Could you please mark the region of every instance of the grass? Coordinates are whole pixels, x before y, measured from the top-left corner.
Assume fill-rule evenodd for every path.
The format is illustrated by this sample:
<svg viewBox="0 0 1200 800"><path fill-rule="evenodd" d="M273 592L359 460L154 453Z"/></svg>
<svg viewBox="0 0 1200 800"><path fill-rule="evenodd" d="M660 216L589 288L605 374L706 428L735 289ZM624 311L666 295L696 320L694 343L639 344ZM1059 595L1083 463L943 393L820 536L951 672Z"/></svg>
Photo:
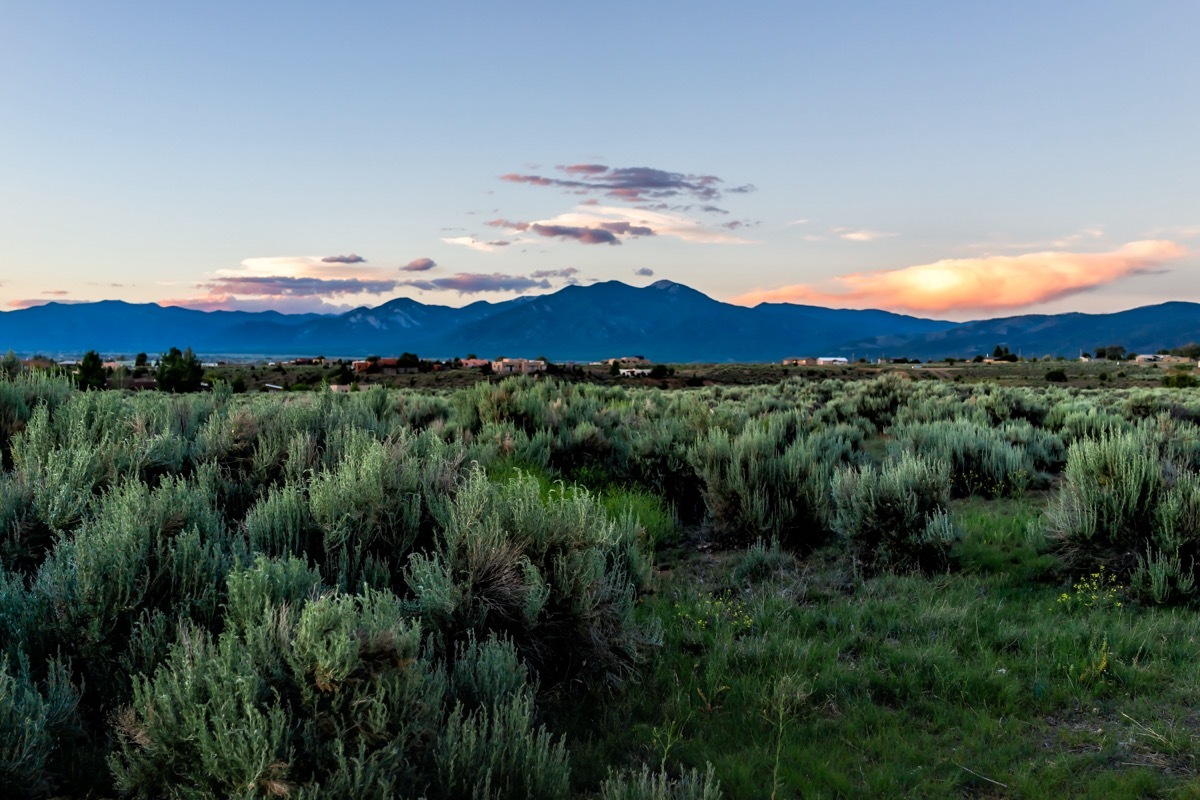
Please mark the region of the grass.
<svg viewBox="0 0 1200 800"><path fill-rule="evenodd" d="M663 645L644 663L641 681L587 713L572 735L576 779L583 790L603 778L589 764L664 763L669 771L713 764L729 798L822 797L898 796L917 797L1014 796L1035 798L1197 796L1196 759L1200 751L1200 716L1190 709L1200 683L1200 646L1191 611L1118 606L1064 608L1057 600L1071 583L1027 532L1040 515L1040 498L957 503L953 514L965 537L955 552L958 570L932 578L891 574L858 582L841 556L823 552L756 585L732 580L738 555L693 553L662 574L639 610L643 622L663 629Z"/></svg>

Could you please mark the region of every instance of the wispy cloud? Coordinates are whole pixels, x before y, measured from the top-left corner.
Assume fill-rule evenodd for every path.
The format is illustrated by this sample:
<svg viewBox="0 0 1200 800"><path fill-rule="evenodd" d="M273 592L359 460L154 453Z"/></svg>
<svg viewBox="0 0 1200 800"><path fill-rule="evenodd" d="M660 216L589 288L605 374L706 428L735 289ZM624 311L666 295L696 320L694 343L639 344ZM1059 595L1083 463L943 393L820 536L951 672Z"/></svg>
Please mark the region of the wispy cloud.
<svg viewBox="0 0 1200 800"><path fill-rule="evenodd" d="M432 259L427 257L421 257L413 260L401 267L401 271L416 272L421 272L431 270L437 266L436 262Z"/></svg>
<svg viewBox="0 0 1200 800"><path fill-rule="evenodd" d="M1056 249L1068 249L1082 243L1089 243L1094 245L1107 235L1101 226L1092 226L1054 239L1035 241L1017 241L998 236L989 241L972 243L965 246L966 250L988 254L1009 251ZM1163 238L1160 234L1146 238Z"/></svg>
<svg viewBox="0 0 1200 800"><path fill-rule="evenodd" d="M557 277L566 278L571 278L579 273L579 269L572 267L549 270L539 270L531 273L530 277L536 279Z"/></svg>
<svg viewBox="0 0 1200 800"><path fill-rule="evenodd" d="M987 311L1016 309L1076 294L1136 274L1151 272L1188 254L1185 248L1175 242L1163 240L1134 241L1110 252L1088 253L1050 251L1008 256L951 259L897 269L847 275L834 279L832 287L824 289L802 284L752 291L733 300L748 306L763 302L796 302L848 307L876 307L916 312Z"/></svg>
<svg viewBox="0 0 1200 800"><path fill-rule="evenodd" d="M556 225L547 225L535 223L530 226L531 231L541 236L553 238L572 239L584 244L598 244L619 245L620 241L613 232L599 227L595 227Z"/></svg>
<svg viewBox="0 0 1200 800"><path fill-rule="evenodd" d="M1148 234L1148 238L1159 238L1164 236L1186 240L1191 239L1200 238L1200 224L1192 225L1181 225L1160 227L1153 230Z"/></svg>
<svg viewBox="0 0 1200 800"><path fill-rule="evenodd" d="M556 169L565 177L552 177L543 175L510 173L501 176L501 180L529 185L564 189L580 193L596 192L628 202L637 203L652 199L688 197L703 201L712 201L720 198L724 192L743 193L753 191L755 187L749 184L725 188L722 178L711 175L679 173L648 167L612 167L596 164L559 165Z"/></svg>
<svg viewBox="0 0 1200 800"><path fill-rule="evenodd" d="M539 226L545 229L572 228L597 230L611 234L614 240L619 236L649 236L672 237L693 242L725 244L743 244L749 241L727 231L707 227L697 220L678 213L614 206L579 205L575 210L550 219L536 221L529 224L529 231L536 231ZM599 234L592 243L612 243L606 236Z"/></svg>
<svg viewBox="0 0 1200 800"><path fill-rule="evenodd" d="M354 264L365 263L366 259L356 254L351 254L347 255L342 255L328 256L321 259L322 263Z"/></svg>
<svg viewBox="0 0 1200 800"><path fill-rule="evenodd" d="M356 278L330 279L307 277L275 276L238 276L234 277L220 277L202 286L216 293L235 295L290 297L308 297L366 293L381 294L393 290L398 283L394 280L369 280Z"/></svg>
<svg viewBox="0 0 1200 800"><path fill-rule="evenodd" d="M462 246L482 252L495 252L499 247L504 246L494 242L480 240L472 236L462 236L460 237L454 237L442 238L441 241L448 244Z"/></svg>
<svg viewBox="0 0 1200 800"><path fill-rule="evenodd" d="M245 258L237 268L218 270L194 287L202 292L196 296L159 301L166 305L175 305L206 310L258 310L269 309L292 312L327 312L348 309L347 301L355 296L380 295L393 291L398 285L393 273L347 260L358 256L318 257L314 256Z"/></svg>
<svg viewBox="0 0 1200 800"><path fill-rule="evenodd" d="M333 302L317 297L287 297L275 296L253 297L241 297L229 295L211 294L198 297L159 300L158 304L164 306L175 306L204 311L244 311L249 312L272 311L288 314L300 314L309 313L328 314L341 313L356 308L354 304Z"/></svg>
<svg viewBox="0 0 1200 800"><path fill-rule="evenodd" d="M490 274L472 273L459 273L453 276L428 280L422 279L400 280L399 285L430 291L457 291L460 295L465 294L500 292L517 292L532 289L552 289L549 279L497 273Z"/></svg>
<svg viewBox="0 0 1200 800"><path fill-rule="evenodd" d="M833 228L833 233L843 240L858 242L869 242L887 238L893 238L899 234L894 233L861 229L855 229L843 227Z"/></svg>

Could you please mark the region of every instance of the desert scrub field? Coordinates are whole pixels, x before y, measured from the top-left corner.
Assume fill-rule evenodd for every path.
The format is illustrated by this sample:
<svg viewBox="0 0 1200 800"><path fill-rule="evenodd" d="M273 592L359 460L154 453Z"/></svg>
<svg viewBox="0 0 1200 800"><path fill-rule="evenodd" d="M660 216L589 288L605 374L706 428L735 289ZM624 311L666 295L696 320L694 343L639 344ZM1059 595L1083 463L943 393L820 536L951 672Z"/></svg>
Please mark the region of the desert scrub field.
<svg viewBox="0 0 1200 800"><path fill-rule="evenodd" d="M1200 544L1200 396L1187 389L1022 388L887 375L873 380L789 379L773 385L666 390L512 379L441 393L406 390L268 395L79 392L53 376L26 373L0 382L0 792L25 797L569 797L639 798L933 796L1107 797L1196 796L1199 741L1196 555Z"/></svg>

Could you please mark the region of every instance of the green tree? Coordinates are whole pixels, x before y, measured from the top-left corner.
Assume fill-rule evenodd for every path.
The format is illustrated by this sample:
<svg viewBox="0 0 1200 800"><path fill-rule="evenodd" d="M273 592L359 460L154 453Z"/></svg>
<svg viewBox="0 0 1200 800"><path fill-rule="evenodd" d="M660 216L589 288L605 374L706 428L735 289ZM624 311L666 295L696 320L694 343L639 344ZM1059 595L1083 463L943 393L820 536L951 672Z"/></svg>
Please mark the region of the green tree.
<svg viewBox="0 0 1200 800"><path fill-rule="evenodd" d="M101 357L96 350L89 350L84 356L79 365L77 380L79 387L84 390L93 389L105 389L107 378Z"/></svg>
<svg viewBox="0 0 1200 800"><path fill-rule="evenodd" d="M13 350L9 349L0 361L0 372L9 378L13 378L21 372L21 362Z"/></svg>
<svg viewBox="0 0 1200 800"><path fill-rule="evenodd" d="M147 367L148 356L145 352L139 352L135 358L135 367Z"/></svg>
<svg viewBox="0 0 1200 800"><path fill-rule="evenodd" d="M173 346L169 352L161 356L156 376L159 390L177 393L197 391L200 387L204 369L190 347L183 352Z"/></svg>

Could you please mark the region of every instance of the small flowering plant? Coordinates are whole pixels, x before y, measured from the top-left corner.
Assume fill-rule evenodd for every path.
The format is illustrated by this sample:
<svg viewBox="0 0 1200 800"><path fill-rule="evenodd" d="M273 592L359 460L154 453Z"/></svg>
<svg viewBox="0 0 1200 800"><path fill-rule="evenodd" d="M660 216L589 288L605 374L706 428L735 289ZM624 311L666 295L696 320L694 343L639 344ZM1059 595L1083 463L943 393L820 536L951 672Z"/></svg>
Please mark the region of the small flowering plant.
<svg viewBox="0 0 1200 800"><path fill-rule="evenodd" d="M722 625L727 626L735 635L749 631L753 625L753 621L742 600L714 598L710 596L703 599L689 610L677 602L674 608L678 619L688 627L702 631L711 630Z"/></svg>
<svg viewBox="0 0 1200 800"><path fill-rule="evenodd" d="M1070 612L1087 609L1122 608L1125 595L1126 587L1118 582L1115 574L1102 565L1097 570L1082 577L1072 587L1072 591L1062 593L1057 600L1058 606L1065 611Z"/></svg>

